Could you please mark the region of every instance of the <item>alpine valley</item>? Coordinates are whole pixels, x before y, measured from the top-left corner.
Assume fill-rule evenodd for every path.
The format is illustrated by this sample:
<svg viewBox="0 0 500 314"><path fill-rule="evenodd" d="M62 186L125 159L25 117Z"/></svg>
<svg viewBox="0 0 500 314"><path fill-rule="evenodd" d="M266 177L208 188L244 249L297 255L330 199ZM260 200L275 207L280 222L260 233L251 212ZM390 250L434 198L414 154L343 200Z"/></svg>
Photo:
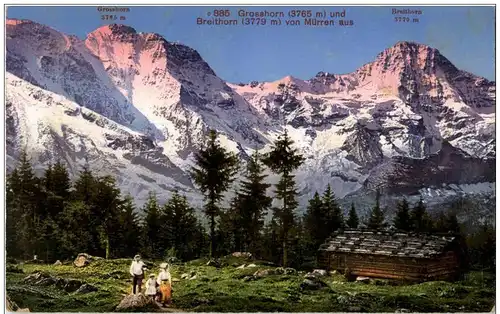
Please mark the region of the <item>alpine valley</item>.
<svg viewBox="0 0 500 314"><path fill-rule="evenodd" d="M436 49L418 43L398 42L352 73L339 75L323 72L306 81L289 76L274 82L229 83L222 80L194 49L178 43L172 43L155 33L141 33L125 25L105 25L92 32L83 40L31 21L8 19L6 27L6 131L7 171L12 170L21 151L26 149L37 171L41 172L48 163L63 160L75 176L87 162L96 173L114 175L123 192L131 194L141 206L150 191L155 191L160 200L168 198L173 190L179 190L195 204L201 204L202 197L193 185L187 172L192 164L193 153L202 145L210 128L217 129L223 146L237 153L243 162L256 149L265 152L285 127L306 160L296 173L302 208L317 189L321 193L329 182L347 212L352 201L360 211L372 207L376 188L381 189L383 203L391 214L396 200L405 195L411 203L422 197L433 211L447 208L458 202L464 205L458 218L476 223L486 218L494 223L495 189L495 82L458 69ZM270 175L270 183L276 182L276 177Z"/></svg>

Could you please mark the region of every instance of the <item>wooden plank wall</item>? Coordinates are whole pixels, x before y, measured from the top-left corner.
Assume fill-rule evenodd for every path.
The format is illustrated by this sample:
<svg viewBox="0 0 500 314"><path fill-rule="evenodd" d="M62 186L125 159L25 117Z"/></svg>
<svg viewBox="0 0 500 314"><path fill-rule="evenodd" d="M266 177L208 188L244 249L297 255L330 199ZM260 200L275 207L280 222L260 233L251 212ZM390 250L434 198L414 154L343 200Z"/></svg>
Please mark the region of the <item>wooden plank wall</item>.
<svg viewBox="0 0 500 314"><path fill-rule="evenodd" d="M364 276L368 277L418 281L425 280L448 279L456 275L458 271L458 258L454 252L450 252L436 259L419 259L407 257L383 256L343 253L321 252L318 255L318 263L321 268L343 272L348 267L352 275L357 276ZM345 266L340 266L339 259L345 258Z"/></svg>

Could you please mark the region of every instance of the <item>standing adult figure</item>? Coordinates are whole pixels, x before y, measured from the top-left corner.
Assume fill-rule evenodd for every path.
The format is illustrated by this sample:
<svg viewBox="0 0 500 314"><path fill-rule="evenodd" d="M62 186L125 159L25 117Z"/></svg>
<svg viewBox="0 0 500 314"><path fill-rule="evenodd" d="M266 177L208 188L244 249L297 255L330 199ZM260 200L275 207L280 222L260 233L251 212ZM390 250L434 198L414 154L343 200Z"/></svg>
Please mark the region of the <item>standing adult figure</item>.
<svg viewBox="0 0 500 314"><path fill-rule="evenodd" d="M160 266L160 273L158 274L157 281L158 286L159 284L160 295L161 293L160 300L160 301L165 308L166 304L171 304L172 298L172 284L171 275L169 269L169 265L166 263L162 263Z"/></svg>
<svg viewBox="0 0 500 314"><path fill-rule="evenodd" d="M130 273L133 277L133 294L136 294L136 292L141 293L142 281L144 278L145 265L141 259L141 255L136 255L134 258L130 267Z"/></svg>

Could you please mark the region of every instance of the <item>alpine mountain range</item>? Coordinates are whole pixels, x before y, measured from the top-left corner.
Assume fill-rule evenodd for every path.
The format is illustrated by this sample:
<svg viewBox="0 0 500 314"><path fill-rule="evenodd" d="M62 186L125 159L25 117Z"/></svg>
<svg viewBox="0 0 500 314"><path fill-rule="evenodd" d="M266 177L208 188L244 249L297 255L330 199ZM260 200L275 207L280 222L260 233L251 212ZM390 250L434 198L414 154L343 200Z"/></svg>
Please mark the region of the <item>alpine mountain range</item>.
<svg viewBox="0 0 500 314"><path fill-rule="evenodd" d="M166 200L175 189L186 195L193 204L201 204L202 198L187 173L192 164L193 153L203 144L209 129L217 129L222 145L239 155L243 163L255 149L265 152L285 128L306 160L296 173L302 210L317 189L321 193L329 182L347 212L352 201L361 212L372 207L376 188L381 190L383 203L391 212L395 201L405 196L413 203L422 196L430 208L442 209L458 199L469 201L473 208L461 214L493 220L495 189L495 82L458 69L436 49L422 44L402 41L383 51L371 62L348 74L319 73L311 79L303 80L289 76L274 82L229 83L222 80L196 50L181 44L167 41L160 34L139 32L128 26L115 24L103 26L90 33L83 40L29 20L8 19L6 27L6 132L7 172L15 166L20 152L25 148L39 174L50 163L59 160L65 162L71 174L76 176L86 162L94 172L114 175L122 192L131 194L140 206L154 190L160 200ZM276 176L269 175L269 183L276 183Z"/></svg>

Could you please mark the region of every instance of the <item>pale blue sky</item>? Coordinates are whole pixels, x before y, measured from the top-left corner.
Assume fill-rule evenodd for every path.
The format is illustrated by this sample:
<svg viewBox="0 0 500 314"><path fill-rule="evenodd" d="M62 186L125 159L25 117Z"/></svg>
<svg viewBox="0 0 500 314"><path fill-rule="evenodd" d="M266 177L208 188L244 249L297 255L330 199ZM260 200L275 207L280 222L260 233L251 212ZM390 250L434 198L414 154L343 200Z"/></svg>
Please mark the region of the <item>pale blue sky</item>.
<svg viewBox="0 0 500 314"><path fill-rule="evenodd" d="M123 14L127 19L122 23L133 27L139 32L153 32L161 34L169 41L178 41L197 50L220 77L231 82L266 81L279 79L287 75L308 79L320 71L335 73L348 73L373 60L379 52L399 41L415 41L436 48L459 68L493 80L495 76L495 46L494 29L495 7L414 7L422 10L423 14L418 16L420 23L396 23L391 12L393 7L309 7L304 9L333 11L346 8L346 19L355 20L352 27L264 26L204 26L196 24L196 18L206 16L214 7L131 7L131 12ZM29 19L52 27L60 31L83 38L88 33L105 23L95 7L9 7L7 13L8 18ZM230 9L233 17L240 8L250 10L277 10L288 12L289 7L234 7L223 7ZM394 7L401 9L410 7Z"/></svg>

